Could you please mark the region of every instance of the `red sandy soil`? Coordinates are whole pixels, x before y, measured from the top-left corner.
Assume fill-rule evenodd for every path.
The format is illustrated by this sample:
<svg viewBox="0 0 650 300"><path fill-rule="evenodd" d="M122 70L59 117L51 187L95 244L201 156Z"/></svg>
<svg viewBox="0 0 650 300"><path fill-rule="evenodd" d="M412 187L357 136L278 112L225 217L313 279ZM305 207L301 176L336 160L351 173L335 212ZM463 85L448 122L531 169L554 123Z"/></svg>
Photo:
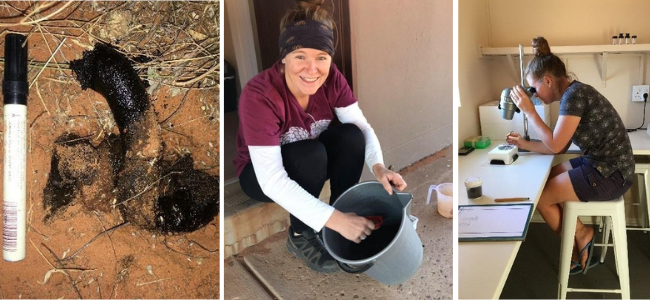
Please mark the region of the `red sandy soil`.
<svg viewBox="0 0 650 300"><path fill-rule="evenodd" d="M189 234L167 235L143 230L129 224L102 234L106 230L124 222L116 208L106 212L89 210L80 203L75 203L53 218L52 222L44 223L43 191L50 173L50 162L55 140L64 133L72 133L85 138L96 146L110 133L119 134L105 99L93 90L83 91L66 65L61 69L49 68L44 70L30 89L28 104L28 125L27 189L28 225L26 258L19 262L0 261L0 298L219 298L219 233L219 216L203 228ZM219 141L218 88L180 88L162 84L154 89L151 98L163 131L162 136L165 146L164 159L174 160L189 152L194 159L194 167L214 176L219 176ZM73 4L67 9L71 14L67 18L81 18L85 16L96 16L97 12L120 5L138 18L132 18L126 24L130 29L119 28L105 36L122 34L122 38L106 37L111 42L127 41L130 35L148 35L146 17L155 18L159 22L176 18L162 13L148 15L140 13L138 5L153 4L94 3L87 2ZM39 26L0 26L0 53L4 58L4 37L8 30L28 33L29 59L38 62L45 63L63 38L54 34L40 34ZM93 43L88 35L83 33L78 37L69 37L54 57L51 63L67 63L71 60L81 58L84 49ZM34 8L35 2L0 3L0 24L21 19ZM216 5L218 14L218 1L187 4L201 17L208 5ZM33 15L31 19L46 16L64 4L58 3L48 10ZM42 69L32 64L28 67L30 83ZM93 30L109 29L107 18L101 19ZM193 37L200 37L201 28L193 28ZM18 14L16 8L26 9L22 15ZM161 9L166 9L173 4L164 3ZM179 27L185 32L192 26ZM156 36L149 36L148 40L155 41ZM59 20L67 15L56 14ZM0 72L4 71L4 64L0 64ZM182 14L191 14L186 9Z"/></svg>

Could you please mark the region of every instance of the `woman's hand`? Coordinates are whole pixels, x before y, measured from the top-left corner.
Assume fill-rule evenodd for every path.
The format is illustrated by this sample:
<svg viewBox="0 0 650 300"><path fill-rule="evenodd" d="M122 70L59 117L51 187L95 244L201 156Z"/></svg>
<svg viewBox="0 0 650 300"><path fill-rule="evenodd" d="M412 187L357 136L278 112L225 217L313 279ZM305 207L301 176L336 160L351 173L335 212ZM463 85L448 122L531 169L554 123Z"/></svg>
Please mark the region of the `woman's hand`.
<svg viewBox="0 0 650 300"><path fill-rule="evenodd" d="M535 111L534 103L532 101L521 86L517 85L512 88L510 94L511 98L515 104L523 113L527 114L531 113Z"/></svg>
<svg viewBox="0 0 650 300"><path fill-rule="evenodd" d="M337 232L347 239L356 243L359 243L372 233L375 228L374 223L364 217L357 216L355 213L343 213L337 210L334 210L333 214L327 222L325 226Z"/></svg>
<svg viewBox="0 0 650 300"><path fill-rule="evenodd" d="M522 137L519 133L511 132L506 136L506 143L509 144L517 146L520 149L526 150L530 150L528 146L529 141L528 141Z"/></svg>
<svg viewBox="0 0 650 300"><path fill-rule="evenodd" d="M391 184L399 191L403 191L407 186L406 182L403 179L400 174L389 170L381 163L378 163L373 166L373 171L377 180L381 183L390 196L392 194L392 189Z"/></svg>

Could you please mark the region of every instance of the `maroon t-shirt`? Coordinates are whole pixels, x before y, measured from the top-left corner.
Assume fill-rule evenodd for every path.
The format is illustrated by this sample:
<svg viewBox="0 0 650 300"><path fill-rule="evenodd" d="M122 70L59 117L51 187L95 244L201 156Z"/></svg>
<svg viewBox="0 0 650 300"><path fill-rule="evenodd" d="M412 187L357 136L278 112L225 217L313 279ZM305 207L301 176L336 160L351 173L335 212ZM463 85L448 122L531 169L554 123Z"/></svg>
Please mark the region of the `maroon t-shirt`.
<svg viewBox="0 0 650 300"><path fill-rule="evenodd" d="M279 71L284 67L279 61L270 68L260 73L250 80L242 91L239 102L239 126L236 143L238 153L234 160L237 177L241 174L244 167L251 161L248 146L279 146L306 139L315 139L326 129L335 117L334 108L345 107L357 101L345 79L333 63L331 67L329 73L324 83L310 99L306 111L302 108L287 86L284 74Z"/></svg>

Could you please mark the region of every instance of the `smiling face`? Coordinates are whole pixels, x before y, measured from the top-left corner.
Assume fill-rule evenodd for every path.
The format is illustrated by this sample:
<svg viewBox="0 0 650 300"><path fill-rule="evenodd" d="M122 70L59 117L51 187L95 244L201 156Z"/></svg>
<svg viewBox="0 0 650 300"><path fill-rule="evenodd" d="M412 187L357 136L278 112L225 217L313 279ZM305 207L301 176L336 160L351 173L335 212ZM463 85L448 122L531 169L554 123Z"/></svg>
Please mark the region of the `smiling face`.
<svg viewBox="0 0 650 300"><path fill-rule="evenodd" d="M299 100L314 94L322 85L328 76L331 64L331 56L327 53L323 51L309 48L302 48L289 53L284 59L284 72L287 85L294 96Z"/></svg>

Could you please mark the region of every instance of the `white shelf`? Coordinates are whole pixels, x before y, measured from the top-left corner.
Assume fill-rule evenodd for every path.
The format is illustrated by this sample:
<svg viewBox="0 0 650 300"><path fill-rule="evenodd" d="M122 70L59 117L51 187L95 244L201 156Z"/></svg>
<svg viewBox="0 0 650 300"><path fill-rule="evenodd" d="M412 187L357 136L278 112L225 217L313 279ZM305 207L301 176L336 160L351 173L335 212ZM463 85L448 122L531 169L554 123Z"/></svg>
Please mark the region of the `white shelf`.
<svg viewBox="0 0 650 300"><path fill-rule="evenodd" d="M551 52L557 55L574 54L599 54L601 62L601 79L603 87L606 86L607 79L607 59L609 54L640 53L641 62L640 65L640 82L645 82L644 70L645 64L645 53L650 51L650 44L628 44L626 45L592 45L570 46L553 46ZM480 47L480 52L482 57L499 56L506 56L510 65L511 69L516 79L518 78L517 69L514 63L514 57L519 55L519 47ZM533 55L533 47L524 47L524 55Z"/></svg>
<svg viewBox="0 0 650 300"><path fill-rule="evenodd" d="M630 44L626 45L593 45L571 46L554 46L551 50L555 55L568 54L583 54L606 53L611 53L650 52L650 44ZM481 47L481 54L485 56L519 55L519 47ZM524 55L532 55L533 47L524 47Z"/></svg>

